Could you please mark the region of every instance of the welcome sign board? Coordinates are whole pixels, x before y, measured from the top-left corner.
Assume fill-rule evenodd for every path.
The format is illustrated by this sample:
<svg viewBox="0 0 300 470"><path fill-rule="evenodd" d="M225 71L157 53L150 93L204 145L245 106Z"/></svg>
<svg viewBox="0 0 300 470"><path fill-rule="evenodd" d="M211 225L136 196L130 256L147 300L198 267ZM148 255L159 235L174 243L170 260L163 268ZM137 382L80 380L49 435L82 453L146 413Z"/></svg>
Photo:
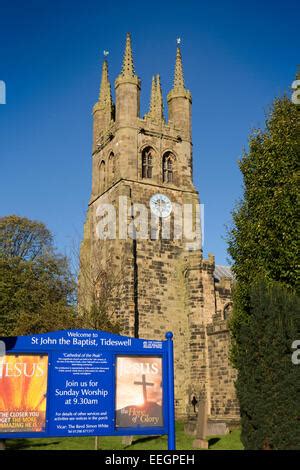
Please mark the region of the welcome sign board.
<svg viewBox="0 0 300 470"><path fill-rule="evenodd" d="M112 435L141 434L174 434L173 346L172 334L168 332L166 341L145 340L116 335L105 332L90 330L68 330L45 334L4 338L0 338L5 351L0 358L0 438L35 437Z"/></svg>

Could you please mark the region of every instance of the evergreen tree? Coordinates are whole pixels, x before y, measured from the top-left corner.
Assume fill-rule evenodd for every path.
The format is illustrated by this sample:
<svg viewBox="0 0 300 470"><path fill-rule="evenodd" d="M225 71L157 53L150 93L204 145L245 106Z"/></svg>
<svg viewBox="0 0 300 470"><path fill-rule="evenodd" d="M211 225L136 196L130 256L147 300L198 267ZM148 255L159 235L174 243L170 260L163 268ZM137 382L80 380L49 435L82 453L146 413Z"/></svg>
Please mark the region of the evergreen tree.
<svg viewBox="0 0 300 470"><path fill-rule="evenodd" d="M238 371L238 377L236 385L241 410L242 440L246 449L300 449L300 365L292 364L292 353L291 346L294 340L300 337L300 300L298 296L288 290L278 282L272 283L260 279L250 288L250 314L248 320L241 325L239 336L240 347L236 359L236 364Z"/></svg>
<svg viewBox="0 0 300 470"><path fill-rule="evenodd" d="M299 387L299 370L288 359L288 342L297 339L295 322L297 305L296 297L299 287L299 237L299 198L298 194L300 145L299 138L299 117L297 107L285 96L275 101L266 122L266 130L254 132L250 138L249 151L245 153L240 163L244 181L244 192L243 199L233 214L233 226L229 235L229 252L233 260L233 268L237 281L234 296L234 307L231 325L233 344L232 355L234 363L238 370L237 392L241 407L243 433L243 440L246 448L290 448L296 443L292 439L293 428L300 425L300 421L289 420L289 414L286 409L286 420L281 412L278 427L278 436L273 439L274 414L280 402L284 408L293 405L300 419L299 408L292 399L289 405L285 399L284 387L289 385L292 398ZM259 337L264 344L264 336L269 339L274 335L278 340L274 349L274 359L278 366L268 372L267 364L273 364L265 356L271 352L259 342ZM277 329L280 315L274 319L279 308L286 317L281 329ZM287 382L284 378L287 371L294 376ZM287 325L292 325L293 334L289 336L287 332ZM265 383L270 387L270 393L266 393ZM259 329L259 318L263 323ZM291 308L285 308L285 301ZM261 303L257 303L257 298L261 299ZM289 356L292 353L290 343ZM255 360L251 357L254 353Z"/></svg>

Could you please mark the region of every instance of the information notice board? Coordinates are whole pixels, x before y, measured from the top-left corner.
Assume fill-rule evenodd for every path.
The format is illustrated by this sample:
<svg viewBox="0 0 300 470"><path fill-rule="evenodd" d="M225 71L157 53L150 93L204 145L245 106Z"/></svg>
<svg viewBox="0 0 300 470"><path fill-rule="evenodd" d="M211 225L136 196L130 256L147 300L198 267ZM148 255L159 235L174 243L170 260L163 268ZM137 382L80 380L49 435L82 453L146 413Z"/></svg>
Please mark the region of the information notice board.
<svg viewBox="0 0 300 470"><path fill-rule="evenodd" d="M0 338L3 353L0 356L0 438L72 436L85 436L151 434L174 434L173 344L172 333L167 333L165 341L137 339L93 330L68 330L38 335ZM175 445L169 442L169 448Z"/></svg>

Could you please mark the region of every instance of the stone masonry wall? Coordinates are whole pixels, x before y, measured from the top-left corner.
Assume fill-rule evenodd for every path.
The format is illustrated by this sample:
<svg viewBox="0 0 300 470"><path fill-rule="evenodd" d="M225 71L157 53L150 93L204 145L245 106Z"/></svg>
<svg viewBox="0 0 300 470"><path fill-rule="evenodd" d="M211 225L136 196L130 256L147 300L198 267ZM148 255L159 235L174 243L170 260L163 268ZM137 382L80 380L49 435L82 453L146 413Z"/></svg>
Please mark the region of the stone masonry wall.
<svg viewBox="0 0 300 470"><path fill-rule="evenodd" d="M210 380L210 417L215 418L229 420L235 420L239 418L239 408L234 385L236 378L236 371L232 366L229 359L230 347L230 338L226 320L220 320L207 326L208 356Z"/></svg>
<svg viewBox="0 0 300 470"><path fill-rule="evenodd" d="M173 236L172 222L176 211L185 204L191 203L195 209L200 200L192 179L191 95L184 85L180 48L177 48L174 80L174 86L168 95L168 122L163 118L162 95L159 84L151 97L150 109L144 118L140 117L139 106L141 83L134 71L130 38L127 34L122 70L115 82L116 107L112 104L107 64L103 64L99 99L94 108L93 163L92 190L81 249L81 271L79 279L79 303L87 308L91 301L84 275L84 264L89 273L96 274L99 264L110 273L120 276L118 292L112 296L108 310L111 317L119 322L122 334L163 340L167 329L174 332L176 415L180 418L189 417L193 412L191 401L193 395L208 402L210 417L237 417L238 410L234 389L235 372L229 362L229 336L225 318L230 310L231 285L229 280L214 282L214 256L203 261L201 246ZM130 237L119 235L119 224L114 239L100 240L96 233L96 228L99 218L96 213L100 203L109 203L115 208L118 221L120 216L119 197L127 198L129 208L134 202L148 207L149 227L147 237L134 241ZM168 219L153 220L152 235L149 239L150 223L149 199L156 193L163 193L173 202L173 214L168 218L171 223L170 240L161 239L160 231L167 229ZM142 170L143 153L149 146L152 150L151 177L146 177ZM163 167L165 154L172 152L172 178L165 181ZM125 218L129 224L133 215L126 212Z"/></svg>

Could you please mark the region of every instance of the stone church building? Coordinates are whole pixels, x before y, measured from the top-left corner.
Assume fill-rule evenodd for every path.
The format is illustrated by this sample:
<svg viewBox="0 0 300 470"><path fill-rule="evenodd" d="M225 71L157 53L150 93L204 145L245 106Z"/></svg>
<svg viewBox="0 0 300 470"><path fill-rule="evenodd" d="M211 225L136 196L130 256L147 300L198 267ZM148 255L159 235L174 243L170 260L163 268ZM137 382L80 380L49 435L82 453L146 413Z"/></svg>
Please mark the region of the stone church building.
<svg viewBox="0 0 300 470"><path fill-rule="evenodd" d="M140 117L140 102L141 82L134 69L130 35L128 33L121 72L115 81L115 105L112 99L107 60L103 64L99 98L93 109L92 187L81 249L81 271L79 281L79 297L81 305L88 305L93 294L97 296L97 272L122 273L118 282L118 295L112 295L108 301L110 314L120 325L123 334L139 337L162 340L167 330L174 332L176 413L179 418L192 417L195 412L192 401L206 399L208 406L208 415L211 420L229 421L238 419L239 411L234 388L235 372L229 361L229 336L227 322L231 309L232 276L229 268L216 265L213 254L203 259L199 232L192 241L186 238L185 233L180 237L175 229L181 222L175 215L175 208L191 207L191 224L195 228L199 195L193 183L193 167L191 125L192 94L185 87L180 46L177 47L173 87L167 95L168 121L164 118L162 93L159 74L152 79L149 113ZM103 208L112 207L117 221L122 216L133 230L127 232L120 222L103 238L97 229L107 214ZM135 217L143 212L144 208L148 209L149 236L137 236L138 228ZM96 281L92 287L88 287L84 270ZM126 202L125 210L119 202ZM163 236L164 230L170 236Z"/></svg>

